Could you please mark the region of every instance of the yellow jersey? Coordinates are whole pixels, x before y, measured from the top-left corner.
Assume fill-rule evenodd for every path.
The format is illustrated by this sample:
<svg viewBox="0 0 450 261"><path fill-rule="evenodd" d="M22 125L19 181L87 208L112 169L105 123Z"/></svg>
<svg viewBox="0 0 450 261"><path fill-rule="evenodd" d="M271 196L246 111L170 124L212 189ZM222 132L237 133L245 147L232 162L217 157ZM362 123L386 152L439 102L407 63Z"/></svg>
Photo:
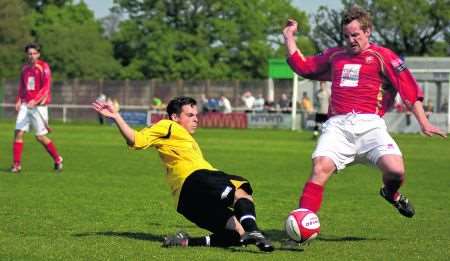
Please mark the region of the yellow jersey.
<svg viewBox="0 0 450 261"><path fill-rule="evenodd" d="M164 119L150 127L147 127L139 131L135 131L135 141L132 147L135 149L146 149L150 147L155 147L158 151L161 159L165 165L166 169L166 177L177 206L182 186L186 178L195 171L201 169L216 170L211 164L204 159L199 146L190 133L183 127L175 121Z"/></svg>

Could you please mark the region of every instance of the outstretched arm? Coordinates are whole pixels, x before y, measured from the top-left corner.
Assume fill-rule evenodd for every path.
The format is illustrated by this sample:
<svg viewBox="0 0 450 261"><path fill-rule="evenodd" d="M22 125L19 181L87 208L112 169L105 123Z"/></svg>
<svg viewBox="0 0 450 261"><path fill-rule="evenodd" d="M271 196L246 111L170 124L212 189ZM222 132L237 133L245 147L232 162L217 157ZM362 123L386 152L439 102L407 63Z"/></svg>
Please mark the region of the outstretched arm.
<svg viewBox="0 0 450 261"><path fill-rule="evenodd" d="M418 121L422 131L425 135L429 136L438 135L442 137L446 138L447 136L444 132L430 123L427 118L423 108L423 103L419 100L418 100L413 104L412 109L412 111Z"/></svg>
<svg viewBox="0 0 450 261"><path fill-rule="evenodd" d="M298 24L295 20L291 19L289 19L284 29L283 30L283 35L287 52L288 57L297 52L303 57L303 56L298 48L296 44L295 33L297 32L298 28Z"/></svg>
<svg viewBox="0 0 450 261"><path fill-rule="evenodd" d="M92 104L92 108L96 111L102 115L115 121L116 124L119 129L119 130L129 146L134 145L135 141L134 129L132 129L115 109L111 101L109 103L97 100L93 103Z"/></svg>

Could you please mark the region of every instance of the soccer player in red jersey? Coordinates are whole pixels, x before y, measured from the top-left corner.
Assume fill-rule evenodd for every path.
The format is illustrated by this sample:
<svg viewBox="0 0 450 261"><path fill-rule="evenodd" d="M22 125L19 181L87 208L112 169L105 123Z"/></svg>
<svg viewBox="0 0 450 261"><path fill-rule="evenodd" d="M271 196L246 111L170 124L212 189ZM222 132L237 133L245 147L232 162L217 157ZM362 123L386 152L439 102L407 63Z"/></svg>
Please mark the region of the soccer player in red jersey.
<svg viewBox="0 0 450 261"><path fill-rule="evenodd" d="M428 121L422 106L423 94L411 73L400 58L392 51L369 41L372 31L372 23L369 15L364 9L353 5L343 16L341 24L346 46L327 49L320 55L305 57L298 48L295 41L295 34L298 26L296 20L289 20L283 31L288 57L288 64L298 74L311 80L324 80L332 82L332 90L328 121L323 126L323 130L312 156L313 164L311 176L305 185L299 203L300 207L309 209L316 212L320 209L325 184L333 173L343 169L352 162L366 162L375 165L382 173L383 185L379 194L395 207L403 216L412 217L415 213L413 206L405 196L398 192L405 178L405 170L402 154L396 143L389 134L382 116L392 104L397 92L416 117L424 134L428 136L438 135L446 138L444 133Z"/></svg>
<svg viewBox="0 0 450 261"><path fill-rule="evenodd" d="M54 170L61 171L63 167L62 163L63 159L59 154L52 140L45 136L49 133L48 120L48 111L47 106L51 100L51 71L49 65L45 62L39 59L40 55L40 45L32 43L25 46L25 51L29 62L22 67L18 93L16 100L15 108L18 113L13 144L13 165L10 172L17 173L21 171L21 161L23 146L23 138L24 132L29 132L30 125L34 128L37 141L41 143L53 159L54 163Z"/></svg>

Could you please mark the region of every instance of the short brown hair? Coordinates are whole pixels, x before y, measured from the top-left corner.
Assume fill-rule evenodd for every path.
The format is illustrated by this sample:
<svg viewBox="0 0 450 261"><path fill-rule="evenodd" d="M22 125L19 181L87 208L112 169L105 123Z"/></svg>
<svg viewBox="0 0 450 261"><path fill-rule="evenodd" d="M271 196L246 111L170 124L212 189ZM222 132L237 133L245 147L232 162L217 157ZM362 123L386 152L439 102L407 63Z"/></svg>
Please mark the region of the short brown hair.
<svg viewBox="0 0 450 261"><path fill-rule="evenodd" d="M372 32L373 27L372 20L369 13L358 5L354 5L344 13L342 18L341 27L342 28L346 25L350 23L354 20L358 20L358 21L361 25L361 29L366 32L369 28Z"/></svg>
<svg viewBox="0 0 450 261"><path fill-rule="evenodd" d="M29 49L34 49L39 52L40 52L41 47L40 46L39 44L35 43L29 43L24 47L24 51L27 52L28 52Z"/></svg>

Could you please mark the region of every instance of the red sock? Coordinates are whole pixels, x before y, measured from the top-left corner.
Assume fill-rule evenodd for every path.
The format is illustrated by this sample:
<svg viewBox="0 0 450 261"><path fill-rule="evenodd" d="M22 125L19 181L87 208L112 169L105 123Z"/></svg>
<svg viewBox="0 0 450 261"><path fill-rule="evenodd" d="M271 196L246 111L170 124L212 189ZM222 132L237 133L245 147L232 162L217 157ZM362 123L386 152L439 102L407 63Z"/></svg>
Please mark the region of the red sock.
<svg viewBox="0 0 450 261"><path fill-rule="evenodd" d="M46 145L43 146L45 147L47 151L51 156L54 160L55 162L59 162L60 160L60 156L57 151L55 146L54 146L53 142L51 142Z"/></svg>
<svg viewBox="0 0 450 261"><path fill-rule="evenodd" d="M15 141L13 144L13 160L14 164L19 164L20 166L21 161L21 157L23 149L23 142L19 142Z"/></svg>
<svg viewBox="0 0 450 261"><path fill-rule="evenodd" d="M300 208L305 208L310 210L316 213L318 212L321 206L322 199L323 193L323 187L320 185L311 182L307 182L304 187L302 196L301 197L299 201L299 204Z"/></svg>

